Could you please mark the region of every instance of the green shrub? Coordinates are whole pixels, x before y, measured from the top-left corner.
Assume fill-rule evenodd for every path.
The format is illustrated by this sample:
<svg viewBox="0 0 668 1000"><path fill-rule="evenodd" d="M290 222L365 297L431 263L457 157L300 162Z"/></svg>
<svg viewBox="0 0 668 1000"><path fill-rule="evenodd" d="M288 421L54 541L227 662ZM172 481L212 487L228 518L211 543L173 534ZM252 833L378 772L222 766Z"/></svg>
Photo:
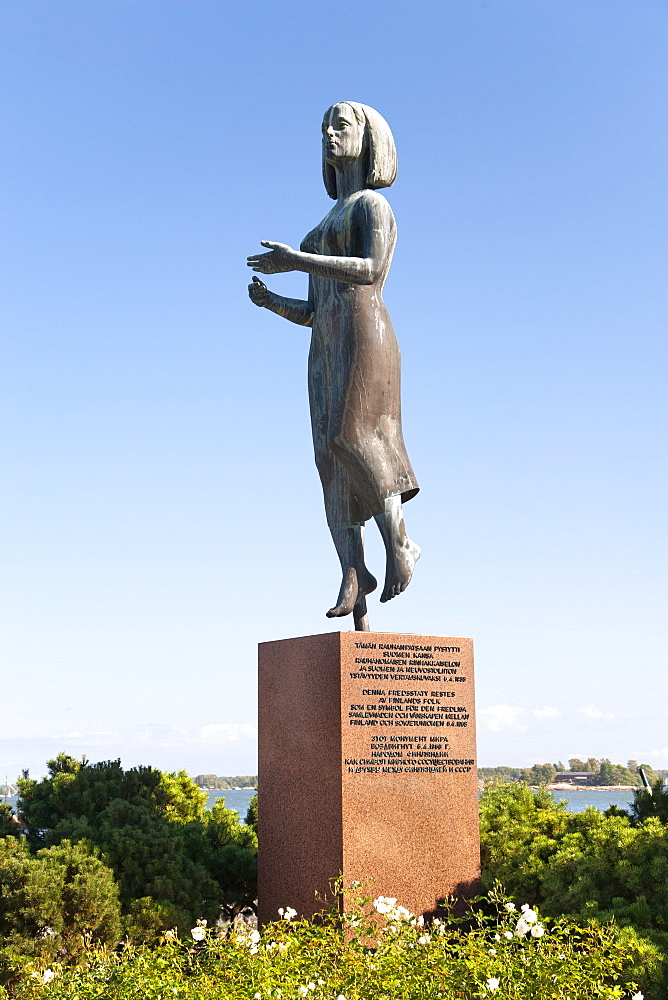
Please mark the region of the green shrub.
<svg viewBox="0 0 668 1000"><path fill-rule="evenodd" d="M98 850L115 873L128 932L136 940L144 926L150 940L156 931L175 926L187 931L197 917L216 921L222 908L231 915L253 904L256 894L257 839L253 830L240 824L237 812L227 809L221 798L210 812L205 809L206 796L184 772L166 774L146 766L125 771L118 760L90 764L62 754L48 762L48 776L38 782L25 777L19 781L21 817L32 849L67 841L85 843ZM151 902L137 907L137 901L150 898Z"/></svg>
<svg viewBox="0 0 668 1000"><path fill-rule="evenodd" d="M668 786L664 785L663 779L659 777L652 784L651 791L645 788L641 788L634 791L634 799L630 811L633 822L637 824L649 818L656 818L664 823L668 823Z"/></svg>
<svg viewBox="0 0 668 1000"><path fill-rule="evenodd" d="M171 904L157 901L148 896L133 901L128 908L128 912L122 917L122 932L124 944L154 944L158 942L167 928L174 928L187 925L187 915Z"/></svg>
<svg viewBox="0 0 668 1000"><path fill-rule="evenodd" d="M12 836L18 836L21 830L15 820L12 808L7 802L0 802L0 837Z"/></svg>
<svg viewBox="0 0 668 1000"><path fill-rule="evenodd" d="M120 905L112 871L85 847L65 841L59 845L39 851L36 856L30 854L23 838L8 837L0 840L0 982L11 982L23 973L32 960L42 964L52 962L67 963L79 961L91 943L104 947L115 945L120 935Z"/></svg>
<svg viewBox="0 0 668 1000"><path fill-rule="evenodd" d="M644 982L654 996L668 996L668 977L664 971L668 952L668 828L655 817L633 826L628 815L606 815L593 808L572 815L563 804L555 804L545 790L534 792L520 784L501 784L485 790L480 804L483 884L489 888L498 879L513 897L535 900L549 916L567 915L583 925L613 921L624 931L623 941L633 941L642 963Z"/></svg>
<svg viewBox="0 0 668 1000"><path fill-rule="evenodd" d="M222 936L200 924L192 929L193 942L186 945L168 933L157 948L127 949L120 957L91 953L87 966L76 969L50 969L24 981L16 990L15 1000L170 1000L174 997L190 1000L342 1000L458 1000L491 997L507 1000L563 1000L569 998L620 1000L635 993L637 987L625 971L634 960L635 944L620 941L613 928L578 929L560 920L546 924L535 911L509 909L513 904L493 894L465 923L447 914L427 927L398 906L396 900L361 901L342 921L335 911L312 921L283 920L267 925L261 933L241 926Z"/></svg>
<svg viewBox="0 0 668 1000"><path fill-rule="evenodd" d="M258 794L256 793L251 799L248 806L245 821L246 825L250 827L255 833L257 836L258 828Z"/></svg>
<svg viewBox="0 0 668 1000"><path fill-rule="evenodd" d="M593 808L580 813L568 813L562 804L556 805L546 791L534 792L520 784L505 784L486 789L481 801L481 850L484 885L490 886L498 879L512 895L537 901L549 915L569 914L586 920L596 915L602 922L614 917L619 924L668 933L668 829L654 817L634 827L626 817L604 814Z"/></svg>

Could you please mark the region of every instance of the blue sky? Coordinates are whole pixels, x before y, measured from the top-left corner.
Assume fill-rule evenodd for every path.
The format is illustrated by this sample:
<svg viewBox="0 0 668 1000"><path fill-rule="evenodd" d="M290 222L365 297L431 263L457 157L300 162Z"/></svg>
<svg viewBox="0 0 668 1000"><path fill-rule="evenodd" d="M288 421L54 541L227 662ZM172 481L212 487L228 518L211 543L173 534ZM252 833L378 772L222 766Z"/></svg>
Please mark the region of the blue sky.
<svg viewBox="0 0 668 1000"><path fill-rule="evenodd" d="M327 532L310 440L305 373L309 333L249 304L245 258L266 238L296 245L330 207L320 177L319 121L330 103L350 98L376 107L390 121L399 151L399 180L388 193L400 236L385 294L403 351L404 436L423 491L406 508L408 528L424 552L408 592L386 606L370 600L371 625L378 630L475 638L480 762L521 764L593 754L668 766L666 683L666 340L668 7L658 0L450 0L423 3L172 0L28 2L2 5L0 74L3 97L2 212L2 592L0 776L43 772L45 759L59 750L197 772L244 773L255 770L256 642L351 627L323 617L338 589L338 563ZM283 294L304 295L305 275L292 273L267 281ZM369 532L370 567L382 571L381 543Z"/></svg>

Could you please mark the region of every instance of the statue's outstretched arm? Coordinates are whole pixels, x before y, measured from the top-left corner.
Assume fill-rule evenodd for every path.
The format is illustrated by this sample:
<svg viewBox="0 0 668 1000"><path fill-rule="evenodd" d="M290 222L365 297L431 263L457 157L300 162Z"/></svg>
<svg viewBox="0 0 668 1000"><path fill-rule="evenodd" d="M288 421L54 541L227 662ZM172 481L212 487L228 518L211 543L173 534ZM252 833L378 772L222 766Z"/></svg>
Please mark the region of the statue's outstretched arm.
<svg viewBox="0 0 668 1000"><path fill-rule="evenodd" d="M330 256L297 251L284 244L262 240L262 245L269 248L269 253L253 255L248 258L248 265L255 271L267 274L297 270L338 281L363 285L374 284L382 274L393 247L395 226L391 210L383 198L361 203L356 209L364 215L357 218L357 227L361 231L364 256Z"/></svg>
<svg viewBox="0 0 668 1000"><path fill-rule="evenodd" d="M264 283L257 277L253 277L253 281L248 287L250 297L254 304L268 309L296 324L311 327L313 321L314 307L311 298L311 291L309 287L309 300L294 299L278 295L270 291Z"/></svg>

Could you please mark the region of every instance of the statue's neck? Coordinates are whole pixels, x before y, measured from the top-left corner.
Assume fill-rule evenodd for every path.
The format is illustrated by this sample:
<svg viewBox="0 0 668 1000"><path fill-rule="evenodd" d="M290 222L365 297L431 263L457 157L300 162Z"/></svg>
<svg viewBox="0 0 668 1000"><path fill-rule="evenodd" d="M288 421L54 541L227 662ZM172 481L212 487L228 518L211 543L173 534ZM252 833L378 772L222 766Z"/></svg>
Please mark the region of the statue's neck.
<svg viewBox="0 0 668 1000"><path fill-rule="evenodd" d="M335 167L336 175L336 188L338 201L341 201L358 192L366 189L366 171L365 157L361 156L353 161L341 167Z"/></svg>

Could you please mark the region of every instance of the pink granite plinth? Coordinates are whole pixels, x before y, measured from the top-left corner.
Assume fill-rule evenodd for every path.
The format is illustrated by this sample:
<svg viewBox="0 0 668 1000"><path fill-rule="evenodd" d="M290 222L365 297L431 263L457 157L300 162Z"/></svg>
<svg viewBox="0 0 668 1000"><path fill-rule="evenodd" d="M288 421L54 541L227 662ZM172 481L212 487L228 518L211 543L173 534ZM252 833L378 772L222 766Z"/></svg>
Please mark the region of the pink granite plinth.
<svg viewBox="0 0 668 1000"><path fill-rule="evenodd" d="M342 874L345 885L357 879L370 894L394 897L416 914L435 914L439 901L449 894L468 895L477 890L479 852L472 639L380 633L336 632L264 643L259 648L259 910L262 923L277 918L278 907L294 907L300 915L310 915L321 909L332 879Z"/></svg>

